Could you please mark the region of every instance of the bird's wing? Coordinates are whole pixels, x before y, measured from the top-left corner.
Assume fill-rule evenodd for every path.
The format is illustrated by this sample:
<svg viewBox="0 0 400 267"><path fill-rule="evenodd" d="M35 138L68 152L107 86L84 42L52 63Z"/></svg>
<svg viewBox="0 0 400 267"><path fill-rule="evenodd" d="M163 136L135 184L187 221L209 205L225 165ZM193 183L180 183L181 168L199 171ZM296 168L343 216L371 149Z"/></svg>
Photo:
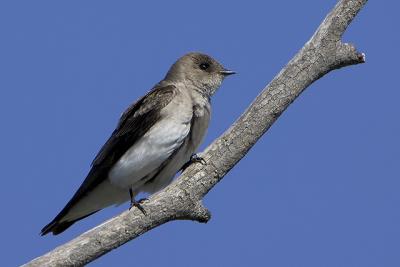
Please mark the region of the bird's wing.
<svg viewBox="0 0 400 267"><path fill-rule="evenodd" d="M176 88L172 85L162 87L159 86L155 88L127 109L122 115L118 124L118 125L108 140L103 146L91 164L93 169L100 165L109 164L112 166L126 151L128 149L150 129L160 117L160 110L168 104L176 94Z"/></svg>
<svg viewBox="0 0 400 267"><path fill-rule="evenodd" d="M42 235L52 232L58 234L70 226L74 222L66 222L70 225L63 225L59 223L62 219L76 203L107 178L110 170L113 166L129 148L133 146L160 118L160 110L166 106L173 98L177 93L176 87L172 85L163 86L157 85L151 91L132 105L123 113L115 130L99 152L92 163L92 167L86 178L74 195L71 199L58 215L47 225L41 231Z"/></svg>

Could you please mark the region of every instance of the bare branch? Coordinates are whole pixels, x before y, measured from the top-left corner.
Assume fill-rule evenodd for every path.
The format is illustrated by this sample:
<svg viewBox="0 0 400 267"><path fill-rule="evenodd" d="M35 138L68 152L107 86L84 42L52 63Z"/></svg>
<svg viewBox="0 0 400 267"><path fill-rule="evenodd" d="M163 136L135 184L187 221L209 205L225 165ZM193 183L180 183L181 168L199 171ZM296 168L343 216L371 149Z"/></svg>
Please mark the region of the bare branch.
<svg viewBox="0 0 400 267"><path fill-rule="evenodd" d="M341 42L341 37L352 20L368 0L341 0L327 16L313 36L287 65L257 97L244 113L240 117L224 134L213 142L202 155L208 164L198 163L188 167L184 173L168 187L153 196L142 205L147 210L147 217L136 209L126 211L112 219L92 229L71 241L28 263L24 266L80 266L89 262L154 228L172 220L193 220L206 223L210 218L210 213L203 205L201 200L249 150L270 127L287 107L312 83L327 73L335 69L365 62L365 55L357 52L354 46Z"/></svg>

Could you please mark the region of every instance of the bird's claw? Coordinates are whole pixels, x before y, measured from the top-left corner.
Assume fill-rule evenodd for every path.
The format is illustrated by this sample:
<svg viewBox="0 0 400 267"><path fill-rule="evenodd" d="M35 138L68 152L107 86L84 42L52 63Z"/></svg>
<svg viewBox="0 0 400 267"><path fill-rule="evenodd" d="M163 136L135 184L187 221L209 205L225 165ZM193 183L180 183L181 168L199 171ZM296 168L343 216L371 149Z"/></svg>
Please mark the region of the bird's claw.
<svg viewBox="0 0 400 267"><path fill-rule="evenodd" d="M204 166L206 163L206 162L204 158L195 153L195 154L192 155L190 159L190 162L193 163L198 163L198 162L203 164Z"/></svg>
<svg viewBox="0 0 400 267"><path fill-rule="evenodd" d="M181 169L182 171L182 172L188 167L192 164L195 163L200 163L204 165L206 164L206 162L204 158L195 153L196 154L192 154L189 161L183 165Z"/></svg>
<svg viewBox="0 0 400 267"><path fill-rule="evenodd" d="M132 207L136 207L137 208L145 215L147 215L147 213L141 204L144 204L142 203L148 200L147 198L143 198L137 201L133 199L131 199L131 201L129 209L130 211Z"/></svg>

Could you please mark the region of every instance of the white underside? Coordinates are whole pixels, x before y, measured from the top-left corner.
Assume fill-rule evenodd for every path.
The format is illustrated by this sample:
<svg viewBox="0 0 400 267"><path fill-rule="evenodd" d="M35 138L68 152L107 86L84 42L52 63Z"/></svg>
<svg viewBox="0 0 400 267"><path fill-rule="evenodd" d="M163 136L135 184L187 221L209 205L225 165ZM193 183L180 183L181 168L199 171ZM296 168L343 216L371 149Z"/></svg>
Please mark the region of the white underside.
<svg viewBox="0 0 400 267"><path fill-rule="evenodd" d="M179 121L171 119L164 119L155 125L136 143L128 150L114 166L109 173L109 179L112 184L122 188L128 189L136 185L140 186L141 179L152 173L155 170L159 168L162 163L166 160L182 145L190 130L190 121L185 124Z"/></svg>
<svg viewBox="0 0 400 267"><path fill-rule="evenodd" d="M201 142L206 132L210 116L208 107L207 111L200 115L197 119L196 127L192 128L195 134L190 145L187 138L190 133L193 111L191 106L183 101L173 103L168 111L168 105L164 110L167 115L157 123L123 155L110 171L108 178L75 205L71 209L62 220L72 220L80 218L88 214L112 205L118 205L129 200L129 188L132 188L134 195L140 192L147 192L152 193L162 189L170 183L176 173L190 158ZM146 183L145 176L152 177L168 159L168 163L164 165L161 171L151 183Z"/></svg>

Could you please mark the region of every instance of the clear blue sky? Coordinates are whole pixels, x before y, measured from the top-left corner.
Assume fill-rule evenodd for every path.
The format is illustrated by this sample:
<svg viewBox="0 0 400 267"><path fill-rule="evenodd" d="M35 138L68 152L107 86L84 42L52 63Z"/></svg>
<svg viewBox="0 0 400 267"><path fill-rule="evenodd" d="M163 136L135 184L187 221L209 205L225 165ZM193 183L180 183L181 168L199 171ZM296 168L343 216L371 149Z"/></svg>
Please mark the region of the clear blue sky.
<svg viewBox="0 0 400 267"><path fill-rule="evenodd" d="M80 222L61 235L40 237L38 232L66 203L85 177L92 159L113 130L122 111L159 81L176 58L190 51L204 51L240 74L228 78L213 100L213 118L203 148L224 131L309 38L336 0L290 1L176 1L10 1L0 2L0 55L1 187L2 266L12 266L23 263L75 237L128 207L110 208ZM370 1L343 36L367 54L367 64L336 70L315 83L292 105L248 154L206 197L205 202L214 215L207 225L184 221L168 223L121 247L94 262L90 266L377 266L400 266L400 88L398 84L399 72L399 1Z"/></svg>

